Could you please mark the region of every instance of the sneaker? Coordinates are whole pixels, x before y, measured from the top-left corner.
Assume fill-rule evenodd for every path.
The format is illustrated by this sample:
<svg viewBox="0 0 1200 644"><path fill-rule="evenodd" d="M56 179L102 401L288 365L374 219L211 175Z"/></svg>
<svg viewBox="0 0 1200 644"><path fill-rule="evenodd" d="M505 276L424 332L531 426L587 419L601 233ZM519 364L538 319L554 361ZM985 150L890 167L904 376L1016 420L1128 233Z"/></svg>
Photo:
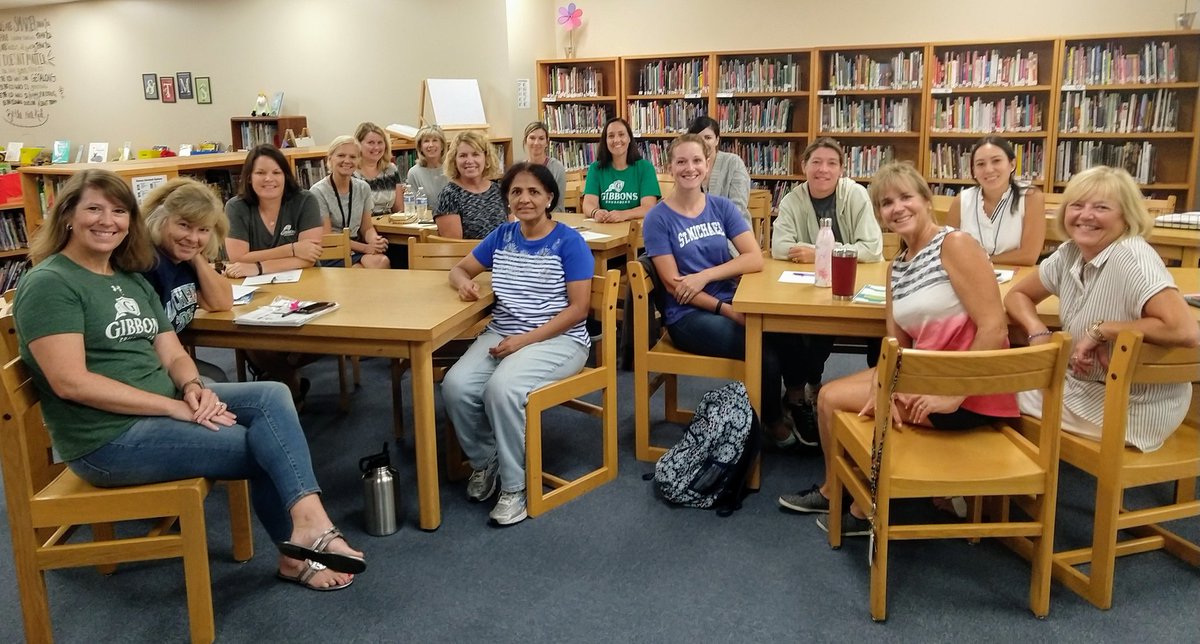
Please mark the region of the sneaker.
<svg viewBox="0 0 1200 644"><path fill-rule="evenodd" d="M869 519L855 517L848 511L843 514L842 521L842 536L851 537L869 536L871 532L871 523ZM816 518L816 523L820 529L828 533L828 515Z"/></svg>
<svg viewBox="0 0 1200 644"><path fill-rule="evenodd" d="M526 495L524 490L512 492L501 492L498 502L489 515L490 519L499 525L504 526L518 523L528 517L526 502Z"/></svg>
<svg viewBox="0 0 1200 644"><path fill-rule="evenodd" d="M787 436L783 439L775 439L773 432L775 425L768 427L764 426L764 434L769 444L773 444L777 449L787 449L795 447L798 443L798 439L794 425L789 415L786 407L784 407L782 416L779 421L787 431Z"/></svg>
<svg viewBox="0 0 1200 644"><path fill-rule="evenodd" d="M482 502L494 495L498 486L498 461L494 459L482 469L473 471L469 478L467 486L467 496L469 501L476 502Z"/></svg>
<svg viewBox="0 0 1200 644"><path fill-rule="evenodd" d="M800 403L787 403L787 407L793 420L794 434L799 443L808 447L819 447L819 434L815 403L806 400Z"/></svg>
<svg viewBox="0 0 1200 644"><path fill-rule="evenodd" d="M778 504L783 508L802 513L829 513L830 501L822 495L817 485L813 485L809 490L778 496Z"/></svg>

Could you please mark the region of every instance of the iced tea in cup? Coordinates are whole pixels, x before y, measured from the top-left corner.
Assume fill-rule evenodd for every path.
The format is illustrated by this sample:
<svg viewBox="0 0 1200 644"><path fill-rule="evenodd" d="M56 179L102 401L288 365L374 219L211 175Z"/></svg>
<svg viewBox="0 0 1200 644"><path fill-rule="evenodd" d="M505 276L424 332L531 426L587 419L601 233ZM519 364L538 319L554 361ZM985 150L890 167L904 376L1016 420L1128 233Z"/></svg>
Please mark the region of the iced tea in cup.
<svg viewBox="0 0 1200 644"><path fill-rule="evenodd" d="M838 300L851 300L855 293L857 262L857 250L851 247L834 248L831 261L832 277L831 283L833 299Z"/></svg>

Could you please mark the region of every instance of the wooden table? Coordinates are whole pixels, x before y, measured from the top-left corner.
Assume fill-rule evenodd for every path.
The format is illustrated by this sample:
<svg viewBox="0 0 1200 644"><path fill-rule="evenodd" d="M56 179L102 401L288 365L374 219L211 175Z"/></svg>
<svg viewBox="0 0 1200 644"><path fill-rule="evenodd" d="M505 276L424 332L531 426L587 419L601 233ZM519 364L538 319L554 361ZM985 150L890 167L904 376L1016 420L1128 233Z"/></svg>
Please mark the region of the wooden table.
<svg viewBox="0 0 1200 644"><path fill-rule="evenodd" d="M628 262L635 258L630 249L631 222L607 223L600 223L579 213L553 213L553 219L574 227L582 233L595 233L605 236L587 239L594 236L585 234L586 242L594 255L595 275L603 275L607 269L610 258L625 256Z"/></svg>
<svg viewBox="0 0 1200 644"><path fill-rule="evenodd" d="M813 271L813 266L766 258L763 272L743 275L733 301L734 310L746 314L746 385L751 401L760 412L761 386L762 332L802 333L859 337L882 337L886 335L885 306L833 300L831 289L805 284L783 283L778 280L784 271ZM886 285L888 262L858 264L855 291L868 284ZM1200 292L1200 268L1168 268L1183 294ZM1050 329L1060 328L1059 303L1056 297L1050 297L1036 307L1041 318ZM1002 296L1018 281L1036 273L1036 267L1005 267L1016 271L1013 280L999 286ZM1199 325L1200 309L1189 307Z"/></svg>
<svg viewBox="0 0 1200 644"><path fill-rule="evenodd" d="M377 232L394 244L407 244L408 237L416 237L422 239L429 234L436 234L437 229L435 224L424 224L412 223L402 224L392 223L386 215L373 218L373 224Z"/></svg>
<svg viewBox="0 0 1200 644"><path fill-rule="evenodd" d="M476 302L463 302L449 285L445 271L382 270L378 271L337 268L306 268L299 283L267 285L255 292L252 303L224 313L199 312L184 334L185 342L200 346L410 359L411 364L420 528L430 531L439 527L440 519L432 352L482 319L493 300L489 273L478 278L484 296ZM341 308L297 328L287 328L235 325L233 316L270 303L278 294L297 299L337 301Z"/></svg>
<svg viewBox="0 0 1200 644"><path fill-rule="evenodd" d="M1200 230L1154 226L1147 240L1164 260L1179 260L1183 268L1195 268L1200 267ZM1046 241L1064 242L1068 239L1058 227L1056 216L1053 211L1046 211Z"/></svg>

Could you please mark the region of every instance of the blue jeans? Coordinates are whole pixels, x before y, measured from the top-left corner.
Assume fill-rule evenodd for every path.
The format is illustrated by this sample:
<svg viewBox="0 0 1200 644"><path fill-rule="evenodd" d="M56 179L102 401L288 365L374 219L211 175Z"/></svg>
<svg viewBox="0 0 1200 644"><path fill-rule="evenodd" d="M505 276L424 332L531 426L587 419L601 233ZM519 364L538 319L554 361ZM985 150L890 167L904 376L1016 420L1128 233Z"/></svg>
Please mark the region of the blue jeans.
<svg viewBox="0 0 1200 644"><path fill-rule="evenodd" d="M96 487L116 487L201 477L230 480L248 479L255 513L275 542L289 539L292 528L289 510L301 497L320 492L312 468L309 451L289 390L284 384L272 382L213 384L209 386L237 417L238 424L213 431L198 424L165 417L146 417L137 421L125 432L101 448L68 463L71 471Z"/></svg>
<svg viewBox="0 0 1200 644"><path fill-rule="evenodd" d="M679 349L694 354L742 360L745 356L745 328L730 318L708 311L696 309L668 327L669 334L674 345ZM780 334L764 333L762 340L762 425L767 428L782 417L782 398L780 352L775 345L781 341Z"/></svg>

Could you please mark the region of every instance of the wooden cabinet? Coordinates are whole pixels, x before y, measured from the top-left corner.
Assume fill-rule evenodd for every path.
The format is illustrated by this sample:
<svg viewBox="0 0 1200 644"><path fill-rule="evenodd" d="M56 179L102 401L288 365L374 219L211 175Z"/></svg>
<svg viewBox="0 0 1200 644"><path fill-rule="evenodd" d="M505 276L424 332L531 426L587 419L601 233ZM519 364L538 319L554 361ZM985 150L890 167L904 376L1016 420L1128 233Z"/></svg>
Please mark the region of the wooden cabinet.
<svg viewBox="0 0 1200 644"><path fill-rule="evenodd" d="M283 138L287 130L291 129L296 136L300 136L303 130L307 128L307 119L303 116L272 116L254 117L231 117L231 149L235 151L240 150L246 150L256 145L264 143L271 143L277 147L281 147Z"/></svg>
<svg viewBox="0 0 1200 644"><path fill-rule="evenodd" d="M569 171L586 168L596 157L596 148L603 125L608 119L620 114L619 97L621 80L619 58L589 58L584 59L558 59L538 61L537 93L540 101L538 109L539 118L547 125L549 132L549 156L561 160Z"/></svg>

